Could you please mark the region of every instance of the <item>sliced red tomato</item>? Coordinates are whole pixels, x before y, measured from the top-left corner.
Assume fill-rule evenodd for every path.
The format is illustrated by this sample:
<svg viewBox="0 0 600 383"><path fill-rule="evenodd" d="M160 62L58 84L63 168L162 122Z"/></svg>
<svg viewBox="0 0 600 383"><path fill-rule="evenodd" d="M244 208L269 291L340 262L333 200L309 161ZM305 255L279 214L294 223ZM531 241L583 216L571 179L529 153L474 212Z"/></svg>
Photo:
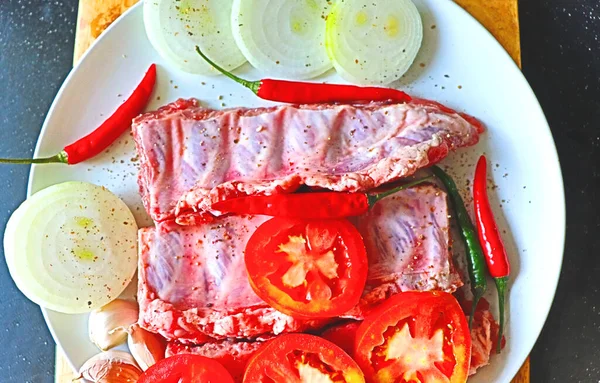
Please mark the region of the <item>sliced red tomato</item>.
<svg viewBox="0 0 600 383"><path fill-rule="evenodd" d="M142 374L137 383L234 383L233 378L223 366L215 360L198 355L186 354L178 354L162 360L152 366Z"/></svg>
<svg viewBox="0 0 600 383"><path fill-rule="evenodd" d="M467 320L459 304L451 294L440 292L406 292L395 295L369 314L357 331L354 358L362 369L368 382L387 382L410 383L416 382L463 383L467 380L469 369L471 349L471 340Z"/></svg>
<svg viewBox="0 0 600 383"><path fill-rule="evenodd" d="M244 383L299 383L308 382L365 383L364 375L354 360L338 346L322 338L313 335L303 334L285 334L270 341L257 352L248 364L244 377Z"/></svg>
<svg viewBox="0 0 600 383"><path fill-rule="evenodd" d="M341 348L352 357L354 352L354 347L356 335L358 328L362 322L360 321L350 321L334 325L326 329L321 335L325 339L335 344Z"/></svg>
<svg viewBox="0 0 600 383"><path fill-rule="evenodd" d="M303 318L322 318L338 316L348 311L358 303L366 283L368 263L364 243L358 230L347 220L308 221L282 218L274 218L259 226L247 243L245 254L245 261L250 283L256 294L272 307L291 316Z"/></svg>

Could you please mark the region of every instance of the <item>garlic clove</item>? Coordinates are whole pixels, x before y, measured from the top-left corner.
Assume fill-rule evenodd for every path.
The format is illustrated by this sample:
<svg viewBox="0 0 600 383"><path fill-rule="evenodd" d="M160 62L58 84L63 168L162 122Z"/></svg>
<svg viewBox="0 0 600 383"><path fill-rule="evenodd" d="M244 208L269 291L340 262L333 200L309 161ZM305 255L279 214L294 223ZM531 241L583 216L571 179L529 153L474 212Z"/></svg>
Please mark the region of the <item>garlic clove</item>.
<svg viewBox="0 0 600 383"><path fill-rule="evenodd" d="M88 360L80 369L78 379L85 379L93 383L136 383L140 377L142 372L136 364L132 356L128 353L121 351L110 350L96 355Z"/></svg>
<svg viewBox="0 0 600 383"><path fill-rule="evenodd" d="M127 328L138 321L139 311L137 303L121 299L116 299L108 304L91 312L88 321L88 332L90 340L100 349L105 351L125 342L127 337Z"/></svg>
<svg viewBox="0 0 600 383"><path fill-rule="evenodd" d="M142 328L139 325L135 324L128 328L128 346L131 353L135 360L143 371L145 371L150 367L165 357L165 352L166 346L161 337Z"/></svg>

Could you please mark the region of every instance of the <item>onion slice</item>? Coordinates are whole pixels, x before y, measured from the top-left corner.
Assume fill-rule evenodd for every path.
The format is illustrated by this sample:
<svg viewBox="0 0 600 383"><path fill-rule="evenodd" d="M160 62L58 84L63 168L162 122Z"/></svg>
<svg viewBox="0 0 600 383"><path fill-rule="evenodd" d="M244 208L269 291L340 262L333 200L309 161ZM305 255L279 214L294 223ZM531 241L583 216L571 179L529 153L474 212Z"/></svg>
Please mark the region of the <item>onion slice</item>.
<svg viewBox="0 0 600 383"><path fill-rule="evenodd" d="M422 44L423 28L421 17L416 7L411 0L346 0L336 2L327 19L326 36L326 45L328 53L336 70L345 80L359 84L388 84L400 78L411 66Z"/></svg>
<svg viewBox="0 0 600 383"><path fill-rule="evenodd" d="M325 48L325 21L328 10L328 5L326 1L314 0L234 0L232 12L232 25L234 38L240 49L249 62L256 68L269 75L291 79L306 79L315 77L327 71L332 67Z"/></svg>
<svg viewBox="0 0 600 383"><path fill-rule="evenodd" d="M123 201L105 188L84 182L67 182L46 188L30 197L16 210L7 223L4 238L5 257L11 275L18 288L31 300L41 306L63 313L83 313L102 306L118 297L133 278L137 264L137 225L131 212Z"/></svg>
<svg viewBox="0 0 600 383"><path fill-rule="evenodd" d="M231 14L232 0L144 0L144 22L147 36L153 46L163 58L174 64L182 70L191 73L210 75L219 74L200 57L195 53L195 46L199 46L205 54L225 69L232 70L242 65L246 60L236 45L231 30Z"/></svg>

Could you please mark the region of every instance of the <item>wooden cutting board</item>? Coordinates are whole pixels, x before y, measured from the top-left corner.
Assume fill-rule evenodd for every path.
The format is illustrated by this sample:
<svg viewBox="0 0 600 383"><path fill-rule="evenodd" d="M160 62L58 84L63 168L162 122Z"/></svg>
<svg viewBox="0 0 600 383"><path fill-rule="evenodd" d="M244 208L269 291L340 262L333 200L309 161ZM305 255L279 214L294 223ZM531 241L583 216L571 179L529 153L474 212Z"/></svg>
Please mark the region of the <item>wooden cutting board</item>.
<svg viewBox="0 0 600 383"><path fill-rule="evenodd" d="M491 32L510 54L517 64L521 66L520 36L517 0L456 0L461 6L477 19ZM80 0L74 52L74 62L75 64L93 42L104 30L111 23L126 10L139 0ZM70 383L75 376L63 355L57 347L56 362L56 383ZM530 383L530 373L529 358L525 363L515 378L512 383Z"/></svg>

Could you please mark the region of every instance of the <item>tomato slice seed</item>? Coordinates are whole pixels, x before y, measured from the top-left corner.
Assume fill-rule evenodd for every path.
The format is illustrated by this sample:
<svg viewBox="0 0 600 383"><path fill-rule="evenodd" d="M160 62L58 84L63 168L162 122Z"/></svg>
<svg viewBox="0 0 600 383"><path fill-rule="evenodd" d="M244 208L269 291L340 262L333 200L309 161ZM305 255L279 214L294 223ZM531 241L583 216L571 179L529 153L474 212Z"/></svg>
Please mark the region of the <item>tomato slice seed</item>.
<svg viewBox="0 0 600 383"><path fill-rule="evenodd" d="M302 382L314 382L327 381L326 378L333 382L345 382L343 371L340 371L322 361L317 354L306 352L299 350L295 350L287 355L288 362L293 366Z"/></svg>
<svg viewBox="0 0 600 383"><path fill-rule="evenodd" d="M322 224L318 223L309 223L306 227L306 236L310 249L316 252L324 252L334 247L334 243L336 240L339 234L336 230L332 230L332 229Z"/></svg>
<svg viewBox="0 0 600 383"><path fill-rule="evenodd" d="M308 289L307 300L322 301L328 300L332 298L333 293L331 289L322 279L317 276L317 277L312 280L309 284Z"/></svg>

